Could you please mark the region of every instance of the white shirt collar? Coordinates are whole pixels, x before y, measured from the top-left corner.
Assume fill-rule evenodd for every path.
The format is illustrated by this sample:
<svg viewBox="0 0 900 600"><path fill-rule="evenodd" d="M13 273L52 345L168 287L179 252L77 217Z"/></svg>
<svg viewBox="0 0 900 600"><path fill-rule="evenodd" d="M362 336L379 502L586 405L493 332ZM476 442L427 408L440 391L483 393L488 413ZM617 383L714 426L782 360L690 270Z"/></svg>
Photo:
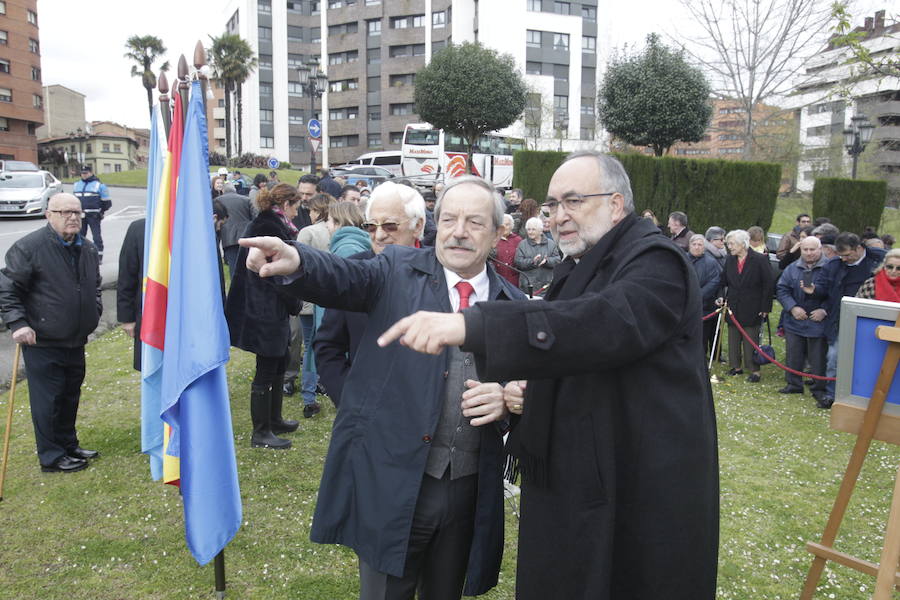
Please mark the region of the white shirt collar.
<svg viewBox="0 0 900 600"><path fill-rule="evenodd" d="M853 267L859 265L866 257L866 252L865 249L861 257L856 261L847 265L849 267Z"/></svg>
<svg viewBox="0 0 900 600"><path fill-rule="evenodd" d="M486 301L489 297L489 287L490 283L485 266L479 274L472 278L465 280L473 286L474 292L469 299L469 305L471 306L478 301ZM460 299L459 293L455 286L459 282L464 280L459 275L454 272L444 268L444 273L451 305L454 312L458 312Z"/></svg>

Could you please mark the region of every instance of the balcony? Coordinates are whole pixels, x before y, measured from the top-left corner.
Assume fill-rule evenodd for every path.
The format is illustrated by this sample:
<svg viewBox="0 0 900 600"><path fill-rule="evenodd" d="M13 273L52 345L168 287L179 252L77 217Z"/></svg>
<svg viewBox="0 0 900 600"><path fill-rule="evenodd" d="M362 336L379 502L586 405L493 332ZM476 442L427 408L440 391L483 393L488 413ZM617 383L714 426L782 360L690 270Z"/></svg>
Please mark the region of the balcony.
<svg viewBox="0 0 900 600"><path fill-rule="evenodd" d="M869 116L873 120L884 117L893 116L900 116L900 100L892 100L877 104L871 107Z"/></svg>
<svg viewBox="0 0 900 600"><path fill-rule="evenodd" d="M872 160L874 164L882 166L887 166L900 165L900 150L888 150L878 149L872 155Z"/></svg>
<svg viewBox="0 0 900 600"><path fill-rule="evenodd" d="M872 138L872 142L883 141L900 141L900 126L896 125L892 125L890 126L877 126L873 133Z"/></svg>

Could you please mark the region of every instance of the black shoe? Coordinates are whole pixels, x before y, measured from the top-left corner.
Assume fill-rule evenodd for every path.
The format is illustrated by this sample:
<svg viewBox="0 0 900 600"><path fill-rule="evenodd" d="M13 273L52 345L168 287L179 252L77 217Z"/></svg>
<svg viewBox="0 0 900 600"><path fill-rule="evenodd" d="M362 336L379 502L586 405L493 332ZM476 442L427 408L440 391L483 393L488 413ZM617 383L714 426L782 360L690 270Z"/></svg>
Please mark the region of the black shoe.
<svg viewBox="0 0 900 600"><path fill-rule="evenodd" d="M86 460L78 458L73 458L67 455L65 455L56 461L51 465L41 465L41 472L59 472L68 473L78 471L86 468L88 464Z"/></svg>
<svg viewBox="0 0 900 600"><path fill-rule="evenodd" d="M271 395L271 429L274 434L289 433L297 430L299 426L299 421L290 419L284 419L282 415L283 403L283 395L282 390L277 390L277 385L273 385L270 391Z"/></svg>
<svg viewBox="0 0 900 600"><path fill-rule="evenodd" d="M786 386L778 391L779 393L784 394L803 394L804 392L803 388L798 388L790 386Z"/></svg>
<svg viewBox="0 0 900 600"><path fill-rule="evenodd" d="M832 407L834 400L833 398L822 398L817 401L817 407L821 409L829 409Z"/></svg>
<svg viewBox="0 0 900 600"><path fill-rule="evenodd" d="M747 382L754 383L758 383L761 379L760 375L756 373L751 373L747 378Z"/></svg>
<svg viewBox="0 0 900 600"><path fill-rule="evenodd" d="M67 451L68 456L73 458L80 459L84 459L84 460L97 458L99 456L99 452L94 450L90 450L84 449L80 447L75 448Z"/></svg>
<svg viewBox="0 0 900 600"><path fill-rule="evenodd" d="M295 383L294 380L289 380L284 382L282 390L283 390L283 395L290 396L294 395L296 391Z"/></svg>
<svg viewBox="0 0 900 600"><path fill-rule="evenodd" d="M316 402L312 403L313 404L304 405L303 414L304 418L310 418L319 413L321 409L320 405Z"/></svg>
<svg viewBox="0 0 900 600"><path fill-rule="evenodd" d="M815 383L813 379L806 379L803 383L807 386L811 386Z"/></svg>
<svg viewBox="0 0 900 600"><path fill-rule="evenodd" d="M733 368L729 370L727 374L730 376L742 375L744 370L740 369Z"/></svg>
<svg viewBox="0 0 900 600"><path fill-rule="evenodd" d="M260 448L286 449L291 447L291 441L277 437L272 431L271 422L271 408L272 390L266 386L251 385L251 399L250 403L253 432L251 438L251 447Z"/></svg>

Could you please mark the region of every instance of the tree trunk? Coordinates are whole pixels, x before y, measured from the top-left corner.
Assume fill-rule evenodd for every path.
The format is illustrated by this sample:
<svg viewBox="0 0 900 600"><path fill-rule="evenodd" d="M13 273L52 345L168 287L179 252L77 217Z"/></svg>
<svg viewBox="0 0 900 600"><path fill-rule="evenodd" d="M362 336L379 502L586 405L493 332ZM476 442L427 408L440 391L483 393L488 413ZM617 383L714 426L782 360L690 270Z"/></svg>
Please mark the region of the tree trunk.
<svg viewBox="0 0 900 600"><path fill-rule="evenodd" d="M468 134L467 137L467 149L466 170L466 174L472 174L473 170L473 149L476 143L477 139L477 134Z"/></svg>
<svg viewBox="0 0 900 600"><path fill-rule="evenodd" d="M148 104L149 115L152 123L152 117L153 113L152 108L153 104L152 93L152 87L146 87L147 96Z"/></svg>
<svg viewBox="0 0 900 600"><path fill-rule="evenodd" d="M242 153L242 92L241 94L242 85L238 84L235 91L237 103L236 111L237 109L237 144L236 146L238 157L240 157Z"/></svg>
<svg viewBox="0 0 900 600"><path fill-rule="evenodd" d="M231 85L226 82L225 91L225 121L226 153L226 161L232 156L231 147L231 122L230 118L231 114Z"/></svg>

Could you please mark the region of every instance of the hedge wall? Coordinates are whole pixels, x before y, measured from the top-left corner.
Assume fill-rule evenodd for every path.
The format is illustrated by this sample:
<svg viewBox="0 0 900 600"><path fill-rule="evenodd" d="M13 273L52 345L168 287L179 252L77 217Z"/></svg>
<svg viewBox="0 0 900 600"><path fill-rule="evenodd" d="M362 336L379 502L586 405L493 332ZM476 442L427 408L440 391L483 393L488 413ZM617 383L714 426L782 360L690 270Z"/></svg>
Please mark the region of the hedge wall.
<svg viewBox="0 0 900 600"><path fill-rule="evenodd" d="M887 183L883 181L873 181L831 178L818 178L815 182L813 192L813 212L815 217L826 216L841 230L862 233L868 225L878 231L887 195Z"/></svg>
<svg viewBox="0 0 900 600"><path fill-rule="evenodd" d="M650 208L664 225L669 212L680 210L689 216L690 229L703 234L709 226L718 225L728 230L758 225L767 231L771 223L780 183L781 167L776 164L766 163L667 157L657 158L639 154L614 154L622 162L631 181L636 212ZM552 175L565 156L563 152L519 151L515 153L513 186L522 188L526 196L541 201L546 197L546 190Z"/></svg>

